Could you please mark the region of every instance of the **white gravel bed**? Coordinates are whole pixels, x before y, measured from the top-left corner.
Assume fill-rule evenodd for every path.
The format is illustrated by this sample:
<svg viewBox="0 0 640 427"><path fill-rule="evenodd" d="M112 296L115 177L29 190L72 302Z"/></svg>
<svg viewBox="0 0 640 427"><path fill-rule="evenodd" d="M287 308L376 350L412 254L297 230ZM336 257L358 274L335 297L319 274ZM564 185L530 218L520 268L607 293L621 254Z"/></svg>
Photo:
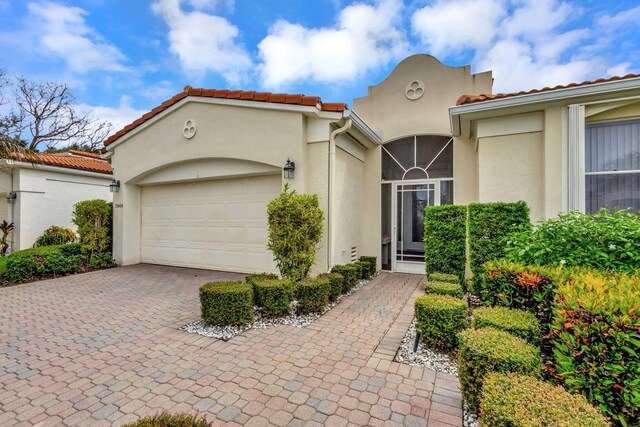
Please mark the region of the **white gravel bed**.
<svg viewBox="0 0 640 427"><path fill-rule="evenodd" d="M297 301L292 301L290 315L274 318L263 318L258 308L254 307L255 316L253 322L249 324L236 326L221 326L207 325L202 319L179 328L189 333L193 333L212 338L228 341L238 334L250 329L264 329L269 326L282 325L288 325L302 328L309 325L341 302L346 297L352 294L367 284L371 280L360 280L353 289L347 293L340 296L335 302L331 302L322 312L316 313L311 313L298 316L295 314Z"/></svg>

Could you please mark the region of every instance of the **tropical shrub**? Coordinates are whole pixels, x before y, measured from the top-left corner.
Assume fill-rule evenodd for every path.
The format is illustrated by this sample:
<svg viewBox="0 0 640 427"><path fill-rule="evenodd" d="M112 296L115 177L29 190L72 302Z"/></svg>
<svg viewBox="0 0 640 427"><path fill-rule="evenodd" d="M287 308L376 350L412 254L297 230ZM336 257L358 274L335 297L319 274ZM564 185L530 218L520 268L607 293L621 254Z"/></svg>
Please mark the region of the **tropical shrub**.
<svg viewBox="0 0 640 427"><path fill-rule="evenodd" d="M166 412L163 412L155 415L142 418L134 422L123 425L123 427L211 427L212 423L208 422L205 416L192 415L187 413L182 413L170 414Z"/></svg>
<svg viewBox="0 0 640 427"><path fill-rule="evenodd" d="M48 246L23 250L14 252L7 256L5 277L9 280L16 283L31 280L52 276L54 277L67 274L81 272L84 265L84 257L77 252L77 245L60 245L58 246Z"/></svg>
<svg viewBox="0 0 640 427"><path fill-rule="evenodd" d="M101 253L111 251L112 219L112 203L100 199L82 201L75 204L72 219L73 223L78 227L79 241L83 252L90 257L95 253Z"/></svg>
<svg viewBox="0 0 640 427"><path fill-rule="evenodd" d="M253 289L251 285L243 282L211 282L200 287L201 314L204 321L210 324L219 326L236 325L246 324L252 322L254 318L253 305Z"/></svg>
<svg viewBox="0 0 640 427"><path fill-rule="evenodd" d="M352 265L337 265L332 268L331 273L338 273L342 275L344 279L343 283L344 287L343 289L343 293L349 292L357 283L359 275L359 267Z"/></svg>
<svg viewBox="0 0 640 427"><path fill-rule="evenodd" d="M297 293L297 298L301 313L321 312L329 304L330 282L327 278L320 277L313 279L309 278L305 279L298 284Z"/></svg>
<svg viewBox="0 0 640 427"><path fill-rule="evenodd" d="M633 273L640 265L640 214L623 211L611 212L605 208L595 214L584 214L577 212L561 214L556 218L544 221L533 227L508 236L505 254L508 260L524 264L580 266L601 269L608 269Z"/></svg>
<svg viewBox="0 0 640 427"><path fill-rule="evenodd" d="M342 293L344 286L344 279L342 275L338 273L326 273L318 275L318 279L324 279L329 281L329 301L335 301L339 298Z"/></svg>
<svg viewBox="0 0 640 427"><path fill-rule="evenodd" d="M430 281L442 282L455 283L460 283L461 281L459 276L452 274L445 273L439 272L432 272L427 275L427 279Z"/></svg>
<svg viewBox="0 0 640 427"><path fill-rule="evenodd" d="M414 305L415 309L416 327L422 331L422 339L428 345L438 348L447 350L455 348L458 344L457 334L467 326L467 320L468 308L467 304L464 300L445 295L430 294L416 298Z"/></svg>
<svg viewBox="0 0 640 427"><path fill-rule="evenodd" d="M257 306L262 308L262 312L265 317L272 317L282 315L288 313L293 296L293 284L288 280L263 280L255 282L253 286L254 301Z"/></svg>
<svg viewBox="0 0 640 427"><path fill-rule="evenodd" d="M542 366L539 349L520 338L499 330L491 328L484 328L480 329L468 329L460 333L459 366L458 372L464 398L473 412L478 409L483 383L486 375L492 372L499 372L503 373L512 372L539 377Z"/></svg>
<svg viewBox="0 0 640 427"><path fill-rule="evenodd" d="M34 247L51 246L64 244L71 243L75 242L77 237L75 232L70 229L58 226L53 225L46 229L42 235L35 240Z"/></svg>
<svg viewBox="0 0 640 427"><path fill-rule="evenodd" d="M551 426L574 427L606 427L611 426L604 416L586 400L583 396L569 393L562 387L549 384L532 377L518 374L507 374L493 373L486 376L484 382L480 407L480 426L485 427L544 427Z"/></svg>
<svg viewBox="0 0 640 427"><path fill-rule="evenodd" d="M478 308L473 313L472 327L477 329L486 327L490 327L507 332L515 336L522 338L532 344L537 345L540 343L541 337L540 327L536 318L532 313L522 310L506 308L507 307L494 307L490 308Z"/></svg>
<svg viewBox="0 0 640 427"><path fill-rule="evenodd" d="M287 183L279 197L269 202L267 210L269 230L267 247L273 254L278 268L282 276L293 281L298 281L306 277L315 261L316 247L322 237L323 227L323 212L319 206L318 195L297 194L295 190L291 190Z"/></svg>
<svg viewBox="0 0 640 427"><path fill-rule="evenodd" d="M570 392L580 392L620 425L627 426L640 425L640 278L628 276L622 273L612 274L582 271L574 273L569 280L558 287L551 328L550 340L554 348L554 364L557 376Z"/></svg>
<svg viewBox="0 0 640 427"><path fill-rule="evenodd" d="M493 261L504 257L505 253L504 249L507 242L512 233L530 225L529 208L524 201L512 203L477 203L469 205L468 231L469 247L469 261L471 270L473 274L473 288L481 281L482 273L482 265L489 261Z"/></svg>
<svg viewBox="0 0 640 427"><path fill-rule="evenodd" d="M93 269L101 269L108 268L116 266L116 261L113 257L111 252L104 252L100 253L96 253L92 254L89 260L89 267Z"/></svg>
<svg viewBox="0 0 640 427"><path fill-rule="evenodd" d="M369 265L369 269L368 273L369 277L373 277L377 272L377 257L373 256L361 256L360 258L359 256L359 261L368 263Z"/></svg>
<svg viewBox="0 0 640 427"><path fill-rule="evenodd" d="M466 264L466 241L467 207L455 205L425 207L424 221L425 263L427 276L437 272L454 274L459 280L464 277Z"/></svg>
<svg viewBox="0 0 640 427"><path fill-rule="evenodd" d="M7 252L11 242L9 239L9 235L11 234L14 229L14 223L12 222L10 223L3 219L0 223L0 232L3 234L0 237L0 256L5 256Z"/></svg>
<svg viewBox="0 0 640 427"><path fill-rule="evenodd" d="M458 298L463 298L464 296L463 290L461 285L457 283L440 282L430 281L425 284L424 290L428 294L432 294L447 295Z"/></svg>

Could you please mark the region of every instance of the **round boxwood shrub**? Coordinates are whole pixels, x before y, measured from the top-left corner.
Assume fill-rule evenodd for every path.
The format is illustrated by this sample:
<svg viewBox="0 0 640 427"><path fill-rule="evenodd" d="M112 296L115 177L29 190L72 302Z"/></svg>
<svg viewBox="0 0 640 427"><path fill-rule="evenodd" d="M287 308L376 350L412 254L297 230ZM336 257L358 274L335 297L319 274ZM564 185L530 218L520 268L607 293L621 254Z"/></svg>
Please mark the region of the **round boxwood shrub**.
<svg viewBox="0 0 640 427"><path fill-rule="evenodd" d="M335 301L339 298L342 293L344 279L342 275L338 273L326 273L318 275L318 279L324 279L328 280L330 285L329 292L329 301Z"/></svg>
<svg viewBox="0 0 640 427"><path fill-rule="evenodd" d="M432 281L425 283L425 292L429 294L447 295L458 298L463 298L464 296L463 290L461 285L457 283L439 282L435 281L431 282Z"/></svg>
<svg viewBox="0 0 640 427"><path fill-rule="evenodd" d="M473 312L473 317L472 326L477 329L487 327L492 327L496 329L504 331L524 339L530 343L536 345L540 343L541 335L539 324L534 314L523 310L513 309L502 307L493 307L489 308L479 308Z"/></svg>
<svg viewBox="0 0 640 427"><path fill-rule="evenodd" d="M253 283L254 300L256 305L262 308L262 312L265 317L273 317L282 315L288 313L293 296L293 286L289 280L260 280Z"/></svg>
<svg viewBox="0 0 640 427"><path fill-rule="evenodd" d="M253 290L252 285L241 282L211 282L200 287L201 314L203 319L207 323L219 326L236 325L245 324L253 321L254 317L253 306Z"/></svg>
<svg viewBox="0 0 640 427"><path fill-rule="evenodd" d="M330 286L331 288L330 281L326 278L318 277L313 279L309 278L305 279L298 284L297 291L297 298L301 313L321 312L328 304L329 300Z"/></svg>
<svg viewBox="0 0 640 427"><path fill-rule="evenodd" d="M512 372L535 376L539 376L541 371L541 361L539 349L520 338L493 328L485 328L481 329L468 329L460 333L459 366L459 378L462 388L462 393L471 410L477 410L484 380L487 374L493 372Z"/></svg>
<svg viewBox="0 0 640 427"><path fill-rule="evenodd" d="M142 418L135 422L123 425L123 427L211 427L212 423L208 422L204 416L200 416L183 413L170 414L166 412L163 412L155 415Z"/></svg>
<svg viewBox="0 0 640 427"><path fill-rule="evenodd" d="M376 274L377 270L377 257L373 256L360 256L359 261L368 263L369 265L369 277L373 277Z"/></svg>
<svg viewBox="0 0 640 427"><path fill-rule="evenodd" d="M610 426L606 418L581 395L568 393L563 387L549 384L532 377L513 373L508 374L492 373L487 376L484 382L480 407L480 424L484 427L501 427L524 426L538 427L551 426L576 427L606 427Z"/></svg>
<svg viewBox="0 0 640 427"><path fill-rule="evenodd" d="M451 349L457 347L457 333L467 326L467 320L468 308L467 304L464 300L446 295L429 294L415 299L415 315L418 329L422 330L423 341L428 345L438 348L445 349Z"/></svg>
<svg viewBox="0 0 640 427"><path fill-rule="evenodd" d="M431 281L443 282L456 283L460 283L460 279L457 275L445 273L435 272L428 274L428 280Z"/></svg>
<svg viewBox="0 0 640 427"><path fill-rule="evenodd" d="M338 273L342 275L344 279L343 285L344 285L342 292L345 293L349 292L357 283L359 276L359 267L354 265L337 265L332 268L331 273Z"/></svg>

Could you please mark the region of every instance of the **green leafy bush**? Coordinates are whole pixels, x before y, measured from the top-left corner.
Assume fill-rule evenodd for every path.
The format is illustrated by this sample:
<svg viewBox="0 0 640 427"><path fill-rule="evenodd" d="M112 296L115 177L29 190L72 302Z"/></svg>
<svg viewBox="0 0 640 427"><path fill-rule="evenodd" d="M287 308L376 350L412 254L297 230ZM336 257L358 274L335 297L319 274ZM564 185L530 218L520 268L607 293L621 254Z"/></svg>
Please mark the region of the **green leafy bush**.
<svg viewBox="0 0 640 427"><path fill-rule="evenodd" d="M463 290L461 285L457 283L439 282L434 281L430 281L426 283L424 288L426 293L431 294L447 295L458 298L462 299L464 296Z"/></svg>
<svg viewBox="0 0 640 427"><path fill-rule="evenodd" d="M279 316L288 313L293 296L293 284L288 280L264 280L256 281L253 285L254 301L257 306L262 307L262 312L264 316L269 317Z"/></svg>
<svg viewBox="0 0 640 427"><path fill-rule="evenodd" d="M113 267L117 264L113 257L111 252L104 252L102 253L95 253L91 255L89 262L89 266L94 269L101 269Z"/></svg>
<svg viewBox="0 0 640 427"><path fill-rule="evenodd" d="M329 301L336 301L340 296L344 288L344 279L342 275L338 273L325 273L317 276L320 279L328 280L330 285L329 292Z"/></svg>
<svg viewBox="0 0 640 427"><path fill-rule="evenodd" d="M252 285L241 282L211 282L200 287L201 316L207 323L218 326L239 325L252 322L254 318L253 305L253 290Z"/></svg>
<svg viewBox="0 0 640 427"><path fill-rule="evenodd" d="M270 273L265 273L267 272L263 273L254 274L246 275L244 280L248 283L252 284L252 285L258 282L268 280L276 280L279 278L276 274Z"/></svg>
<svg viewBox="0 0 640 427"><path fill-rule="evenodd" d="M212 423L208 422L205 416L192 415L187 413L168 414L166 411L152 416L145 417L131 423L123 425L123 427L211 427Z"/></svg>
<svg viewBox="0 0 640 427"><path fill-rule="evenodd" d="M282 276L294 281L298 281L306 277L315 261L316 247L322 237L323 227L323 212L319 206L319 200L317 195L298 194L289 188L287 183L279 197L269 202L267 210L269 230L267 247L274 255L275 261Z"/></svg>
<svg viewBox="0 0 640 427"><path fill-rule="evenodd" d="M90 257L95 253L107 252L111 250L112 220L112 203L100 199L82 201L75 204L72 216L72 221L78 227L79 241L81 245L82 251Z"/></svg>
<svg viewBox="0 0 640 427"><path fill-rule="evenodd" d="M329 304L330 282L327 278L314 278L316 279L307 278L300 282L297 289L297 296L298 304L302 313L321 312Z"/></svg>
<svg viewBox="0 0 640 427"><path fill-rule="evenodd" d="M554 290L558 284L566 281L572 270L558 266L527 266L502 260L487 263L483 267L482 279L476 287L476 292L488 305L498 305L530 311L538 318L542 327L546 331L547 326L551 321L551 314L554 295Z"/></svg>
<svg viewBox="0 0 640 427"><path fill-rule="evenodd" d="M33 246L36 247L48 246L52 246L64 244L71 243L75 242L77 237L75 232L70 229L58 226L53 225L46 229L42 235L37 238Z"/></svg>
<svg viewBox="0 0 640 427"><path fill-rule="evenodd" d="M489 261L493 261L504 257L505 253L504 249L510 236L515 232L529 226L530 222L529 215L529 209L524 201L512 203L477 203L469 205L468 231L469 247L469 261L471 270L473 274L473 290L475 293L475 286L480 282L482 275L482 265Z"/></svg>
<svg viewBox="0 0 640 427"><path fill-rule="evenodd" d="M530 343L536 345L540 344L541 336L540 327L534 314L523 310L513 309L505 307L493 307L491 308L478 308L473 313L472 327L477 329L481 328L490 327L507 332L513 335L524 339Z"/></svg>
<svg viewBox="0 0 640 427"><path fill-rule="evenodd" d="M584 214L577 212L561 214L557 218L546 220L533 227L510 236L504 251L508 260L524 264L579 266L601 269L608 269L633 273L640 265L640 214L623 211L611 212L604 209L595 214Z"/></svg>
<svg viewBox="0 0 640 427"><path fill-rule="evenodd" d="M622 273L610 274L593 272L574 272L569 280L558 287L554 309L550 340L554 347L554 359L557 376L569 391L581 393L619 424L625 426L640 426L640 276L630 277Z"/></svg>
<svg viewBox="0 0 640 427"><path fill-rule="evenodd" d="M7 256L5 277L9 280L16 283L31 280L52 276L54 277L71 273L77 273L82 271L84 264L84 257L78 254L74 254L72 250L66 250L66 246L72 246L75 250L78 247L74 245L60 245L58 246L47 246L23 250L14 252Z"/></svg>
<svg viewBox="0 0 640 427"><path fill-rule="evenodd" d="M343 289L343 293L349 292L357 283L359 276L359 267L352 265L337 265L332 268L331 273L338 273L342 275L344 279L343 283L344 287Z"/></svg>
<svg viewBox="0 0 640 427"><path fill-rule="evenodd" d="M484 380L487 374L494 372L499 372L503 373L512 372L535 376L539 376L541 371L541 361L539 349L523 340L508 333L491 328L468 329L460 333L459 366L458 372L464 398L467 402L471 410L477 410Z"/></svg>
<svg viewBox="0 0 640 427"><path fill-rule="evenodd" d="M561 387L549 384L532 377L518 374L508 374L492 373L487 376L484 382L480 407L480 425L484 427L549 427L553 426L572 427L606 427L610 426L605 417L582 396L569 393Z"/></svg>
<svg viewBox="0 0 640 427"><path fill-rule="evenodd" d="M416 298L415 303L414 302L416 322L416 327L422 331L422 339L428 345L442 349L451 349L456 347L458 343L457 334L467 326L467 320L468 308L467 304L464 300L445 295L430 294Z"/></svg>
<svg viewBox="0 0 640 427"><path fill-rule="evenodd" d="M459 281L464 276L466 264L466 241L467 207L455 205L425 207L424 222L425 262L427 276L436 272L454 274Z"/></svg>
<svg viewBox="0 0 640 427"><path fill-rule="evenodd" d="M366 262L360 261L351 264L359 268L359 274L358 278L361 280L368 280L370 277L369 270L370 272L370 264Z"/></svg>
<svg viewBox="0 0 640 427"><path fill-rule="evenodd" d="M374 276L377 272L377 258L374 256L361 256L360 258L359 256L359 261L368 263L369 265L369 270L368 272L369 278Z"/></svg>
<svg viewBox="0 0 640 427"><path fill-rule="evenodd" d="M441 282L456 283L460 283L461 282L460 277L454 274L443 273L441 272L432 272L427 275L428 280L430 281Z"/></svg>

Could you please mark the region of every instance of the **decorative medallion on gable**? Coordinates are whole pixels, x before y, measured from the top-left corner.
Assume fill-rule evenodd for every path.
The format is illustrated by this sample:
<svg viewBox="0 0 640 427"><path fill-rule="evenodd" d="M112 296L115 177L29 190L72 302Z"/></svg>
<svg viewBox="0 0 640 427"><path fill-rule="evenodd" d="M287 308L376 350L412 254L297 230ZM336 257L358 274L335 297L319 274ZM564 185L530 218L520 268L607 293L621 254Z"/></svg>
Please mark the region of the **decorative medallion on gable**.
<svg viewBox="0 0 640 427"><path fill-rule="evenodd" d="M425 91L425 86L423 81L419 80L415 80L408 83L405 88L405 96L410 100L416 100L422 97Z"/></svg>
<svg viewBox="0 0 640 427"><path fill-rule="evenodd" d="M190 139L194 137L196 133L197 129L197 127L196 123L194 119L189 119L185 122L182 133L185 138Z"/></svg>

